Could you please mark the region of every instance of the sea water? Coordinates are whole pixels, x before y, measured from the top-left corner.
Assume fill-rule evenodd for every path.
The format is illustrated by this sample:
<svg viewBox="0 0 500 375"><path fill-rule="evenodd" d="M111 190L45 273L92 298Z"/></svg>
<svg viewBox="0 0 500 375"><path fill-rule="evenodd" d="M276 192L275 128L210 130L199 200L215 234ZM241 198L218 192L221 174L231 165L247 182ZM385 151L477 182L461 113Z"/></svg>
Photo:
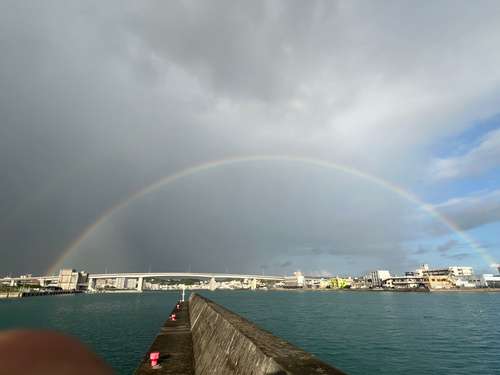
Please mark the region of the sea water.
<svg viewBox="0 0 500 375"><path fill-rule="evenodd" d="M201 294L292 343L352 375L361 374L500 374L500 293L420 293L364 292L266 291L236 291L200 291ZM97 352L120 374L132 374L151 344L181 295L180 291L162 292L86 294L7 299L0 299L0 329L40 327L64 331L86 343Z"/></svg>

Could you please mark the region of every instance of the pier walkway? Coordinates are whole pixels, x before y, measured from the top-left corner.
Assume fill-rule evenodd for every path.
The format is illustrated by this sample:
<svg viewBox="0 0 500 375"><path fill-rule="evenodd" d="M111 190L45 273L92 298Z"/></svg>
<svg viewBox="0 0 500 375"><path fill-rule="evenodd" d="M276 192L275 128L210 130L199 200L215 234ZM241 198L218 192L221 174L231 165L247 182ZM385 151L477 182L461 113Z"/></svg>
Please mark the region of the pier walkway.
<svg viewBox="0 0 500 375"><path fill-rule="evenodd" d="M180 309L172 311L177 316L175 321L169 318L158 334L151 347L139 365L134 375L157 374L192 374L203 375L207 374L228 375L232 374L251 375L304 375L315 374L346 375L346 373L319 359L309 353L282 339L202 296L192 293L188 302L181 303ZM158 368L151 367L150 352L160 352Z"/></svg>
<svg viewBox="0 0 500 375"><path fill-rule="evenodd" d="M153 343L133 375L160 374L165 374L190 375L194 374L194 360L191 333L191 328L189 312L189 302L184 302L180 304L180 309L175 308L161 329ZM150 362L150 352L160 352L159 368L152 368ZM171 318L172 313L176 315L175 322Z"/></svg>

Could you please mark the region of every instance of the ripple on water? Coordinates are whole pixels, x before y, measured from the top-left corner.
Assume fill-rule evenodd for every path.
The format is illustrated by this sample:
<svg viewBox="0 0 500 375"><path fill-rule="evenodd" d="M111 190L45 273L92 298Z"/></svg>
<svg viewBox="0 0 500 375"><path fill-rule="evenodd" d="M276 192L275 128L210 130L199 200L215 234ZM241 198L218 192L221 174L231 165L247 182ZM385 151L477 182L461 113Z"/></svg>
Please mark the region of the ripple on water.
<svg viewBox="0 0 500 375"><path fill-rule="evenodd" d="M498 354L500 350L500 293L433 294L427 293L295 292L203 291L202 294L268 330L351 374L494 374L498 373ZM132 374L179 298L179 292L169 292L148 292L140 294L112 294L74 295L0 300L0 328L27 327L41 327L66 331L86 342L104 357L119 374Z"/></svg>

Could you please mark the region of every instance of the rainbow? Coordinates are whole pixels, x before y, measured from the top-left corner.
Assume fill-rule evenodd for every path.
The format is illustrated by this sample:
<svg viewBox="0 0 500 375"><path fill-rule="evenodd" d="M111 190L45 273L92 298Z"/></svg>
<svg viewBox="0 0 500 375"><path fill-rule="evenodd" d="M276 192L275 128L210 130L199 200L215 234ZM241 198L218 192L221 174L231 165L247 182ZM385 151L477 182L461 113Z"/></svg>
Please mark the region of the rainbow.
<svg viewBox="0 0 500 375"><path fill-rule="evenodd" d="M214 168L230 165L253 162L274 161L301 163L329 168L345 172L372 182L390 190L423 209L433 216L473 247L488 263L493 264L497 263L493 257L455 224L437 212L431 207L418 200L413 194L387 181L373 175L340 164L327 161L303 157L272 155L262 155L260 156L248 156L217 160L195 166L169 175L157 181L124 199L101 215L75 239L50 268L47 274L57 273L64 261L79 248L86 239L90 236L102 225L119 212L136 200L144 196L160 187L182 178L189 176L196 173Z"/></svg>

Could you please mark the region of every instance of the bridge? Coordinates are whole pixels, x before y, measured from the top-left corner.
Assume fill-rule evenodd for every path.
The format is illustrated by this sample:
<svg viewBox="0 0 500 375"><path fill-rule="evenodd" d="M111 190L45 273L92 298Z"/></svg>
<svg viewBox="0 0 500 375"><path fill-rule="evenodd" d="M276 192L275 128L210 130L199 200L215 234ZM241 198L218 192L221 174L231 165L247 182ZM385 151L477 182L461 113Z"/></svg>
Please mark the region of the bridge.
<svg viewBox="0 0 500 375"><path fill-rule="evenodd" d="M51 282L58 281L59 277L60 276L42 276L36 277L30 276L28 277L25 276L21 277L10 277L0 278L0 283L10 283L10 286L13 286L17 284L17 282L21 282L30 283L35 281L36 279L39 283L39 284L43 286Z"/></svg>
<svg viewBox="0 0 500 375"><path fill-rule="evenodd" d="M88 282L81 283L77 284L82 287L87 287L88 291L95 290L97 280L102 279L120 279L118 278L135 279L138 281L137 286L137 291L142 292L144 287L144 280L147 278L199 278L210 279L210 290L215 290L216 286L216 279L246 279L251 280L251 289L255 291L257 284L257 280L281 281L285 280L283 276L267 276L261 275L239 274L205 273L154 272L154 273L149 272L147 273L116 273L94 274L88 274ZM10 278L12 277L0 278L0 283L9 283L12 287L18 282L30 283L38 279L38 283L43 286L59 281L59 276L29 276L18 277ZM321 277L313 277L305 276L305 280L317 280Z"/></svg>
<svg viewBox="0 0 500 375"><path fill-rule="evenodd" d="M251 275L212 273L191 273L159 272L149 273L117 273L95 274L88 274L88 284L85 284L88 290L95 290L97 280L102 279L116 279L120 278L137 279L138 281L137 291L142 292L144 287L144 279L147 278L161 277L172 278L201 278L210 279L210 290L215 290L216 283L216 279L247 279L251 280L251 288L252 290L256 289L257 281L258 280L282 281L285 277L275 276ZM8 283L12 286L16 285L17 282L29 282L37 279L41 286L44 286L49 283L55 282L59 280L59 276L22 276L24 277L4 278L0 278L0 283Z"/></svg>
<svg viewBox="0 0 500 375"><path fill-rule="evenodd" d="M95 274L89 275L88 289L90 290L95 289L96 281L99 279L127 278L132 279L137 279L138 283L137 290L142 292L145 278L163 277L170 278L203 278L210 279L210 290L215 290L216 279L251 279L251 290L256 289L256 281L259 280L282 281L284 277L272 276L249 275L233 274L209 273L114 273L112 274Z"/></svg>

